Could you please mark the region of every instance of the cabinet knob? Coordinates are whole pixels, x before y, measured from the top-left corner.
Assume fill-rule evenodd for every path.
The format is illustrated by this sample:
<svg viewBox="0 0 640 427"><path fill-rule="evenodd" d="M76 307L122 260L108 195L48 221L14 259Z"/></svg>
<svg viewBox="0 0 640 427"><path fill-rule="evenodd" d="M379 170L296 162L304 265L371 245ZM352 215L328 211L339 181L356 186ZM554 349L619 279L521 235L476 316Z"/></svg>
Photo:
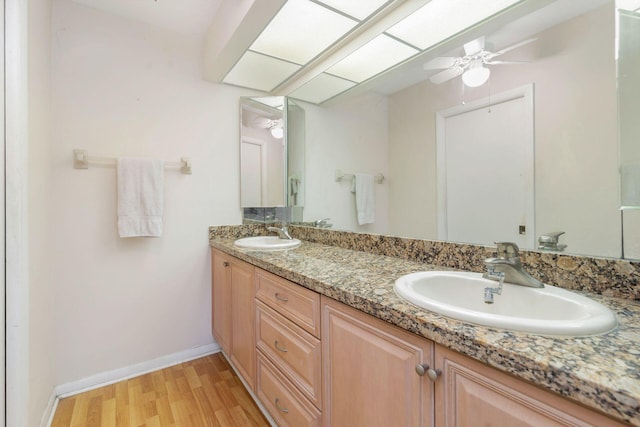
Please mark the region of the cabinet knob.
<svg viewBox="0 0 640 427"><path fill-rule="evenodd" d="M415 368L416 373L420 376L424 376L425 374L433 381L437 380L437 379L441 374L441 370L439 369L431 369L429 365L427 364L417 364Z"/></svg>
<svg viewBox="0 0 640 427"><path fill-rule="evenodd" d="M223 263L224 268L225 267L229 267L229 262L225 261Z"/></svg>

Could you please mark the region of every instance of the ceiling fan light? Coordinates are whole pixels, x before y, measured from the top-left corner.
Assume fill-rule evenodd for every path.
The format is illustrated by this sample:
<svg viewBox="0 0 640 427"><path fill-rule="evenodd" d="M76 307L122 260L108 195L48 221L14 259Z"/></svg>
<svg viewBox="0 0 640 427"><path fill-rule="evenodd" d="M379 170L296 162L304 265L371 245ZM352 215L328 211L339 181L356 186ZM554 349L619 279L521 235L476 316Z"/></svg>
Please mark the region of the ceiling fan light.
<svg viewBox="0 0 640 427"><path fill-rule="evenodd" d="M469 87L478 87L482 85L488 81L490 75L490 71L488 68L481 66L475 67L469 69L463 73L462 78L465 85Z"/></svg>
<svg viewBox="0 0 640 427"><path fill-rule="evenodd" d="M282 127L272 127L271 129L270 127L270 132L273 137L277 139L282 139L284 135L284 131Z"/></svg>

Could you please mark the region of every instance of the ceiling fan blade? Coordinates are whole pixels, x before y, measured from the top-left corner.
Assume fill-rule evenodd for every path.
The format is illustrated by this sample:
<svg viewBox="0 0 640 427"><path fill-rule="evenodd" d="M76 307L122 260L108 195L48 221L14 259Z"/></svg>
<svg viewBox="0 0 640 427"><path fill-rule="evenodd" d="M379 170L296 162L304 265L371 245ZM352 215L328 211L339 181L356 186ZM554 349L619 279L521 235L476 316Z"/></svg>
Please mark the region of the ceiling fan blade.
<svg viewBox="0 0 640 427"><path fill-rule="evenodd" d="M265 128L263 129L269 128L270 124L271 124L272 120L266 117L264 117L258 116L253 119L252 123L254 128Z"/></svg>
<svg viewBox="0 0 640 427"><path fill-rule="evenodd" d="M489 55L489 59L503 54L507 52L525 45L537 40L537 38L531 38L507 47L496 52L492 53Z"/></svg>
<svg viewBox="0 0 640 427"><path fill-rule="evenodd" d="M430 77L430 81L435 84L439 84L443 83L460 75L464 72L462 67L454 67L437 73Z"/></svg>
<svg viewBox="0 0 640 427"><path fill-rule="evenodd" d="M509 64L522 64L531 62L529 61L504 61L498 60L496 61L485 61L484 64L492 65Z"/></svg>
<svg viewBox="0 0 640 427"><path fill-rule="evenodd" d="M464 50L466 55L472 55L477 53L483 50L485 45L485 38L486 37L482 36L465 44L464 45Z"/></svg>
<svg viewBox="0 0 640 427"><path fill-rule="evenodd" d="M455 57L438 57L431 60L424 64L423 69L426 70L439 69L450 68L454 66L459 59Z"/></svg>

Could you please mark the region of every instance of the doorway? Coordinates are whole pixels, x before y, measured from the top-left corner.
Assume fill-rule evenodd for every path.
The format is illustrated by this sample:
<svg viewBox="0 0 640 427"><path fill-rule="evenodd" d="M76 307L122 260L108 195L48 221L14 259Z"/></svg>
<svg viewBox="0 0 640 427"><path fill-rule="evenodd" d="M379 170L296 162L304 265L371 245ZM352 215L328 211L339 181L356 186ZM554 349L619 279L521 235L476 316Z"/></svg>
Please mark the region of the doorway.
<svg viewBox="0 0 640 427"><path fill-rule="evenodd" d="M438 186L438 239L492 246L496 241L511 241L526 249L535 249L534 210L534 116L533 83L516 89L436 113L437 168Z"/></svg>

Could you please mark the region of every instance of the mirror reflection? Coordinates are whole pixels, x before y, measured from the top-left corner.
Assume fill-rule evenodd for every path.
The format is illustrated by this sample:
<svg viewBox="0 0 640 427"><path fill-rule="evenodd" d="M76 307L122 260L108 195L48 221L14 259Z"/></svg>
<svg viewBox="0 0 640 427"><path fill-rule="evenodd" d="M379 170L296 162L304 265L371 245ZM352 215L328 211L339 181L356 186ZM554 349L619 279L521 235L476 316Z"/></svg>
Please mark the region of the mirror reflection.
<svg viewBox="0 0 640 427"><path fill-rule="evenodd" d="M241 156L241 207L285 206L285 130L284 97L266 97L264 98L241 98L241 130L240 134Z"/></svg>
<svg viewBox="0 0 640 427"><path fill-rule="evenodd" d="M241 155L241 207L279 207L283 206L300 207L304 206L304 170L305 112L295 101L281 96L269 96L267 97L244 97L240 99L241 113L240 149Z"/></svg>
<svg viewBox="0 0 640 427"><path fill-rule="evenodd" d="M377 89L347 97L325 107L307 106L307 197L304 215L305 222L331 216L334 228L436 240L442 239L485 244L501 239L519 242L523 248L537 249L553 236L561 243L556 248L575 254L620 257L622 245L619 187L615 44L615 11L613 1L577 2L559 1L501 28L479 27L450 41L451 51L438 52L438 58L450 58L446 68L470 53L465 45L484 36L484 49L494 53L525 40L534 39L499 56L504 63L482 65L491 71L486 82L476 87L466 86L459 71L451 71L452 78L434 82L428 79L444 69L425 70L423 66L435 57L421 63L422 81L404 88L402 82L411 81L415 73L409 69L385 77ZM333 180L337 169L373 174L381 173L388 177L382 185L375 185L375 223L358 226L354 195L349 184ZM472 235L477 230L489 230L483 236Z"/></svg>

